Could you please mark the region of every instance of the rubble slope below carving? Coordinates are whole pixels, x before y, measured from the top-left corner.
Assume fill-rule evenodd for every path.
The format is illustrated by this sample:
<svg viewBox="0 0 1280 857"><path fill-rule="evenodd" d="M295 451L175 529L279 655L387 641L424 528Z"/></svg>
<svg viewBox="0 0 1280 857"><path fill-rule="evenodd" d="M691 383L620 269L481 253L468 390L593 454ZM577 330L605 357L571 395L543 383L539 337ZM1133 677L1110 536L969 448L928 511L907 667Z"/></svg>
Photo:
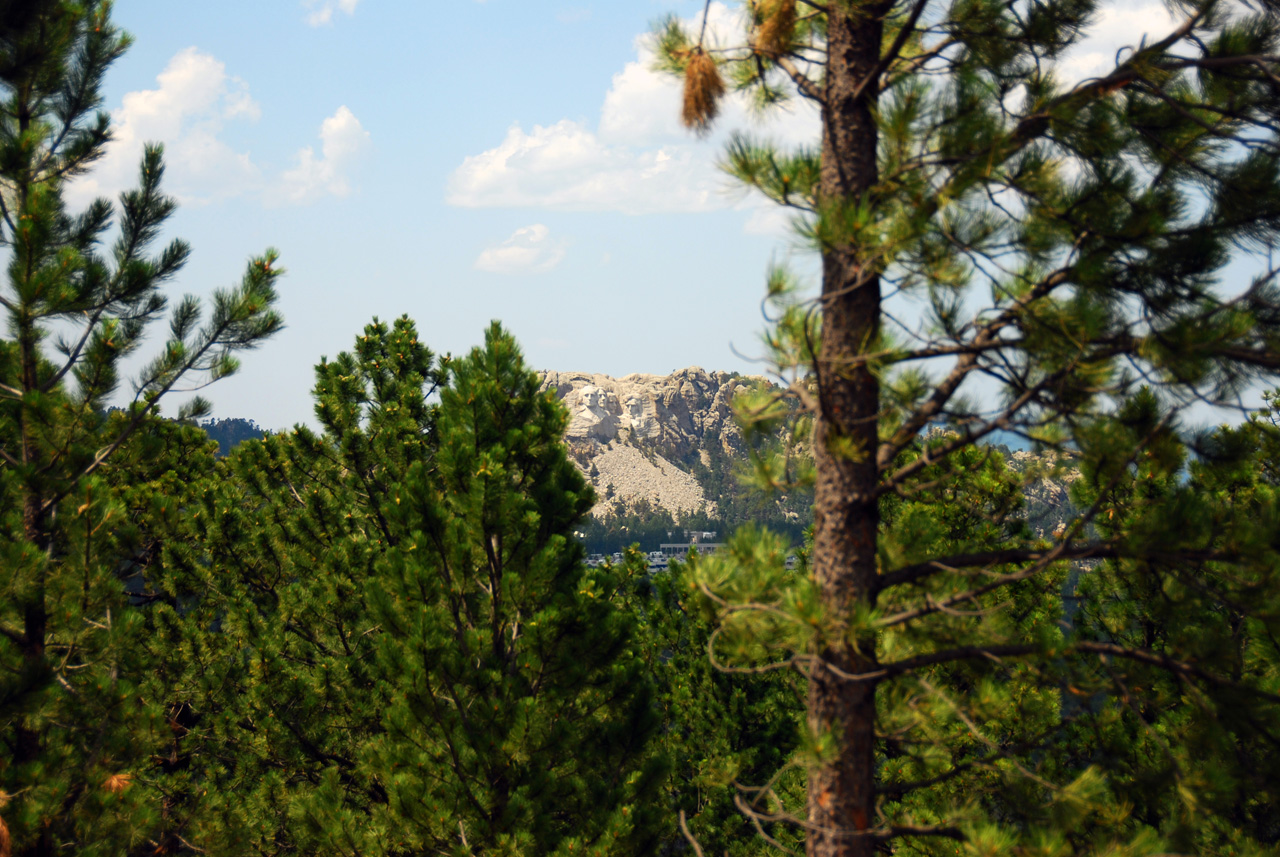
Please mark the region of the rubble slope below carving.
<svg viewBox="0 0 1280 857"><path fill-rule="evenodd" d="M660 456L647 457L637 448L614 442L592 460L596 475L591 478L604 506L623 505L633 506L643 498L652 506L664 508L676 514L705 511L709 514L715 514L715 504L707 502L702 488L694 477Z"/></svg>

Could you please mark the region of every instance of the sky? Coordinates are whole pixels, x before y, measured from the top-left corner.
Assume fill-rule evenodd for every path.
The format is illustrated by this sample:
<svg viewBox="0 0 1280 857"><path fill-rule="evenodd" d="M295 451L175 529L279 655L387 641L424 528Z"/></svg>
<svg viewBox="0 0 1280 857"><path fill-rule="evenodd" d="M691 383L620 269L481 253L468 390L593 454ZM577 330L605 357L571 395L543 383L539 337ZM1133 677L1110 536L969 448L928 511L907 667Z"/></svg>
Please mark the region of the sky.
<svg viewBox="0 0 1280 857"><path fill-rule="evenodd" d="M166 235L190 241L194 256L172 290L202 296L237 282L249 257L275 246L286 269L279 300L287 329L243 359L240 373L203 391L218 417L244 417L274 430L312 419L313 365L347 348L370 319L409 315L432 350L460 354L480 342L489 320L499 319L516 335L532 368L607 373L667 373L689 366L758 374L764 276L772 261L790 261L802 272L814 271L813 257L790 236L784 214L734 188L715 165L729 133L738 128L791 145L816 139L817 116L803 103L763 119L732 102L711 138L697 140L679 125L679 83L652 71L646 34L668 12L693 19L702 0L222 0L216 3L116 0L114 18L136 41L106 78L104 94L117 136L101 164L67 193L73 206L132 186L144 142L165 144L167 189L182 203ZM1097 37L1069 60L1073 71L1089 71L1113 57L1116 45L1166 21L1160 3L1129 0L1103 13ZM729 10L712 3L716 22L728 22Z"/></svg>

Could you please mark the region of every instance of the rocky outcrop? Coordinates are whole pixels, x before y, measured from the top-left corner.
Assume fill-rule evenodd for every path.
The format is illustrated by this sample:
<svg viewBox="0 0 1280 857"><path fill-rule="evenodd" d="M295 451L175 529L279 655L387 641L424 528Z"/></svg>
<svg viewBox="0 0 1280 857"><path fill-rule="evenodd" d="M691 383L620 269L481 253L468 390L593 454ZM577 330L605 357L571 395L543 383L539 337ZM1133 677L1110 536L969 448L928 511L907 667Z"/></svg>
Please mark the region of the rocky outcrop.
<svg viewBox="0 0 1280 857"><path fill-rule="evenodd" d="M732 417L730 402L736 391L761 380L724 372L707 372L696 366L667 375L631 374L616 379L606 375L555 371L541 373L543 390L553 390L570 411L571 422L566 435L571 444L594 443L603 446L615 441L646 447L674 462L690 462L709 444L720 444L726 451L741 450L741 434Z"/></svg>
<svg viewBox="0 0 1280 857"><path fill-rule="evenodd" d="M713 452L723 452L716 467L729 468L747 458L744 440L731 412L732 397L749 387L768 383L765 379L691 367L668 375L632 374L617 378L600 374L548 371L540 373L542 390L552 390L572 416L565 435L572 457L590 479L600 499L592 512L600 517L642 501L677 515L693 512L716 513L717 494L709 498L695 473L707 477ZM1080 473L1070 457L1015 450L1005 463L1024 480L1026 522L1039 537L1050 537L1075 513L1068 490ZM722 503L725 512L733 505L731 499ZM930 434L947 431L936 427Z"/></svg>
<svg viewBox="0 0 1280 857"><path fill-rule="evenodd" d="M1006 460L1006 467L1022 477L1026 520L1037 538L1059 537L1079 511L1074 505L1070 496L1071 485L1082 477L1078 466L1071 456L1047 452L1013 451Z"/></svg>
<svg viewBox="0 0 1280 857"><path fill-rule="evenodd" d="M550 371L541 373L543 390L552 390L570 411L571 421L565 435L575 459L590 475L601 498L596 513L643 498L674 513L708 509L700 487L688 471L698 460L706 461L707 450L719 448L732 455L743 452L742 434L733 419L730 403L736 392L763 379L691 367L666 376L633 373L619 378L598 374Z"/></svg>

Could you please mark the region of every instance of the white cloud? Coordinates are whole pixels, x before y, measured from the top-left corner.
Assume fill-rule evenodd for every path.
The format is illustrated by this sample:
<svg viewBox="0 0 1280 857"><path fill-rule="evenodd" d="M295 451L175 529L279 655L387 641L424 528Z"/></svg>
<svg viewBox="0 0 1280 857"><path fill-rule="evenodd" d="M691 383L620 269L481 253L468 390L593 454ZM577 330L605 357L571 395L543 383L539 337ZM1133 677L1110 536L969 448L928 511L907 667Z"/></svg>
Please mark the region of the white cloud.
<svg viewBox="0 0 1280 857"><path fill-rule="evenodd" d="M560 263L565 255L567 246L565 241L551 241L550 231L544 224L533 224L516 230L511 236L500 244L485 249L475 261L474 267L479 270L495 273L509 274L540 273L550 271Z"/></svg>
<svg viewBox="0 0 1280 857"><path fill-rule="evenodd" d="M326 195L344 196L350 189L347 174L369 137L351 111L343 105L320 126L321 153L318 157L311 146L298 151L296 167L271 179L274 169L265 170L245 151L239 151L223 138L235 123L257 121L263 112L244 81L227 73L225 63L193 47L178 52L157 77L157 88L128 92L112 115L113 139L102 158L88 174L72 180L66 191L67 203L75 209L100 196L111 198L138 184L137 170L145 143L155 142L165 145L165 190L184 204L198 204L239 196L259 196L266 202L307 202Z"/></svg>
<svg viewBox="0 0 1280 857"><path fill-rule="evenodd" d="M642 149L607 144L580 123L565 119L551 126L535 126L528 134L518 125L511 126L500 146L467 158L448 180L447 203L463 207L527 207L579 211L618 211L631 214L680 211L704 211L725 206L720 189L724 182L712 164L713 151L680 145Z"/></svg>
<svg viewBox="0 0 1280 857"><path fill-rule="evenodd" d="M717 138L698 142L680 124L681 81L652 70L654 55L646 36L635 41L636 56L613 79L604 97L597 129L568 118L550 125L535 125L527 133L519 123L510 127L500 145L466 159L451 175L446 192L447 203L464 207L522 207L583 211L615 211L629 214L705 211L736 207L742 197L715 165L726 136L734 128L751 128L755 133L786 143L815 141L819 130L816 111L799 103L762 124L753 118L742 96L727 98ZM713 42L740 30L740 14L718 0L712 3L709 30Z"/></svg>
<svg viewBox="0 0 1280 857"><path fill-rule="evenodd" d="M307 10L306 20L309 25L316 27L332 23L334 13L339 10L352 16L360 0L302 0L302 6Z"/></svg>
<svg viewBox="0 0 1280 857"><path fill-rule="evenodd" d="M1146 0L1126 0L1102 8L1093 26L1088 29L1088 37L1072 48L1059 62L1058 67L1066 83L1102 76L1114 69L1118 58L1123 62L1124 54L1116 54L1123 48L1137 46L1145 36L1149 43L1166 35L1176 24L1176 20L1163 3Z"/></svg>
<svg viewBox="0 0 1280 857"><path fill-rule="evenodd" d="M687 139L689 133L680 125L681 85L677 79L653 71L650 66L651 52L642 47L639 59L627 63L623 70L614 75L602 108L599 128L600 136L611 141L623 141L635 144L658 140Z"/></svg>
<svg viewBox="0 0 1280 857"><path fill-rule="evenodd" d="M121 107L112 114L114 139L91 173L74 181L68 189L68 202L81 205L98 196L113 196L137 183L136 173L144 144L151 141L164 143L168 190L184 202L196 202L238 194L257 185L261 179L247 152L238 152L219 137L228 121L256 121L262 113L243 80L228 75L224 63L192 46L177 53L157 77L158 88L131 92L124 96Z"/></svg>
<svg viewBox="0 0 1280 857"><path fill-rule="evenodd" d="M344 196L351 192L347 173L356 157L368 144L370 136L352 112L344 105L322 123L320 131L321 153L318 158L312 146L303 147L297 154L297 166L283 174L278 185L268 196L270 201L306 202L327 195Z"/></svg>
<svg viewBox="0 0 1280 857"><path fill-rule="evenodd" d="M789 234L786 212L773 212L728 191L734 186L716 170L715 161L730 130L742 130L785 146L816 145L821 130L817 111L811 102L796 96L784 107L757 116L740 93L726 97L712 140L696 142L680 124L681 81L653 70L654 53L649 38L642 36L635 41L635 57L614 75L602 103L599 121L594 131L587 123L565 119L548 125L534 125L530 131L515 123L498 146L466 158L449 179L445 198L450 204L466 207L525 207L557 210L614 211L632 214L740 208L748 212L744 228L751 234L774 235ZM1088 38L1060 60L1061 71L1069 78L1095 76L1108 71L1120 46L1136 44L1145 31L1157 35L1166 31L1170 17L1159 0L1123 0L1102 10ZM718 0L709 5L708 40L711 45L729 44L742 36L742 11ZM698 19L684 22L694 31L702 22Z"/></svg>

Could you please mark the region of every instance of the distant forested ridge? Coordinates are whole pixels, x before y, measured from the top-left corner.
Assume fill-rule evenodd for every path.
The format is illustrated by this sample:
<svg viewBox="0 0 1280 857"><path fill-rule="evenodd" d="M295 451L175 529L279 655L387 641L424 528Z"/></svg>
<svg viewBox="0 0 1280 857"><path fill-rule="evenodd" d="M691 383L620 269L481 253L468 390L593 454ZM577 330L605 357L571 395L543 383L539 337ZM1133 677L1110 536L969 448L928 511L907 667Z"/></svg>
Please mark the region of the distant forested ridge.
<svg viewBox="0 0 1280 857"><path fill-rule="evenodd" d="M209 437L219 443L218 457L226 457L241 441L260 439L270 433L259 426L252 420L240 418L211 418L198 423L199 428L203 429Z"/></svg>

